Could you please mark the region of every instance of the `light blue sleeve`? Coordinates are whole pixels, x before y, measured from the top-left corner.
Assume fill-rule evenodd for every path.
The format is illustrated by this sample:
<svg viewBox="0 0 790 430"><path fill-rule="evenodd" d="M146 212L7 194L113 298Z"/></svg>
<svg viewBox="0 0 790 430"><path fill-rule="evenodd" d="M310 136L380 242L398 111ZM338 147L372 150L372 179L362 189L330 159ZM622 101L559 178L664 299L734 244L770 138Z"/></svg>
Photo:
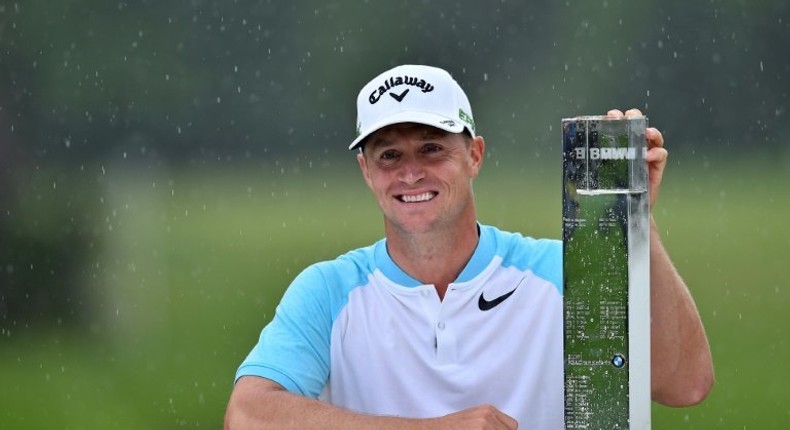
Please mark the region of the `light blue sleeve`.
<svg viewBox="0 0 790 430"><path fill-rule="evenodd" d="M531 256L531 260L530 264L536 274L552 283L557 289L561 296L563 293L563 270L562 241L551 239L539 239L534 242L534 251Z"/></svg>
<svg viewBox="0 0 790 430"><path fill-rule="evenodd" d="M519 233L502 232L489 227L483 227L493 230L498 236L498 241L502 248L498 251L506 256L503 264L507 266L512 265L522 270L529 269L538 276L554 285L560 295L563 294L562 242L555 239L538 239L523 236Z"/></svg>
<svg viewBox="0 0 790 430"><path fill-rule="evenodd" d="M330 341L333 319L331 291L318 265L313 265L306 269L296 277L286 291L277 308L273 319L262 331L257 344L242 363L236 374L236 381L243 376L257 376L270 379L278 383L290 392L314 398L318 396L327 382L329 371Z"/></svg>

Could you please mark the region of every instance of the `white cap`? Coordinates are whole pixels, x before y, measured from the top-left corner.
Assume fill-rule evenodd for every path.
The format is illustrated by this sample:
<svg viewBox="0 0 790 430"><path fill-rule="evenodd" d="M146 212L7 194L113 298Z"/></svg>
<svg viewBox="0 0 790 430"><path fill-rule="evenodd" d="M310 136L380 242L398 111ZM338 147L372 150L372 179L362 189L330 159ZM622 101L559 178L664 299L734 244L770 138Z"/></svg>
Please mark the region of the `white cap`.
<svg viewBox="0 0 790 430"><path fill-rule="evenodd" d="M363 87L357 99L357 136L348 149L355 149L372 133L388 125L409 122L432 126L453 133L459 133L465 130L475 138L474 122L469 101L463 90L449 73L439 68L421 65L401 65L382 73Z"/></svg>

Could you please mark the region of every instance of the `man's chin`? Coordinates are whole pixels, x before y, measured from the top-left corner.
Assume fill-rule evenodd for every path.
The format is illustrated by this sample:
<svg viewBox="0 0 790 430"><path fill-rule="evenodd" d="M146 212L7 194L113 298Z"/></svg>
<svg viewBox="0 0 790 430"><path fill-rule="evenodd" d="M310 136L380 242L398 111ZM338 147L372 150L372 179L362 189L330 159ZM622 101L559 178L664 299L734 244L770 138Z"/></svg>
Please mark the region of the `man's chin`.
<svg viewBox="0 0 790 430"><path fill-rule="evenodd" d="M437 222L435 219L415 219L413 218L405 221L393 220L389 220L387 223L390 227L404 234L419 234L428 233L436 230Z"/></svg>

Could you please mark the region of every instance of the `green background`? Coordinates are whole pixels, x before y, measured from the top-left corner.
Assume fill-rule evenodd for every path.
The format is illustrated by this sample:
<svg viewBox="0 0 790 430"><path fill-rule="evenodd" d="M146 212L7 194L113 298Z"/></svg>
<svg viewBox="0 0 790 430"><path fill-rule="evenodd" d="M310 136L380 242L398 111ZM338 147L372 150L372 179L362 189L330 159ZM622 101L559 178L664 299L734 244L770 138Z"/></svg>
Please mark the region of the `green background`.
<svg viewBox="0 0 790 430"><path fill-rule="evenodd" d="M97 317L89 327L78 330L65 324L48 325L28 324L7 329L0 340L1 420L3 428L131 428L219 428L236 367L250 349L288 282L303 266L370 242L381 236L380 220L373 198L368 195L350 157L347 161L306 172L275 174L244 170L232 172L172 172L170 185L152 193L151 179L119 171L112 181L115 199L103 212L113 220L101 229L113 229L94 263L97 268L83 280L92 290ZM701 406L681 410L654 406L654 428L782 428L788 419L785 359L790 352L786 331L790 298L784 279L788 233L786 217L790 204L779 192L787 177L764 167L775 163L766 159L736 163L713 161L701 170L671 163L655 214L670 252L697 300L711 343L718 383ZM542 236L559 237L561 229L559 179L545 181L546 171L486 165L476 187L481 221Z"/></svg>
<svg viewBox="0 0 790 430"><path fill-rule="evenodd" d="M790 6L784 1L571 1L499 2L270 1L110 2L85 0L0 2L0 429L81 428L220 428L236 367L249 351L287 284L304 266L376 240L382 236L381 217L346 148L355 130L354 102L357 90L374 75L399 63L426 63L448 68L469 93L479 133L487 138L487 157L476 188L480 221L536 237L561 237L561 117L603 113L610 107L641 108L665 135L671 158L655 214L668 249L696 299L711 342L718 382L702 405L680 410L654 406L654 428L781 429L790 422L787 326L790 294L785 276L790 239L786 183L790 177L790 145L786 133L790 64L785 41L790 40Z"/></svg>

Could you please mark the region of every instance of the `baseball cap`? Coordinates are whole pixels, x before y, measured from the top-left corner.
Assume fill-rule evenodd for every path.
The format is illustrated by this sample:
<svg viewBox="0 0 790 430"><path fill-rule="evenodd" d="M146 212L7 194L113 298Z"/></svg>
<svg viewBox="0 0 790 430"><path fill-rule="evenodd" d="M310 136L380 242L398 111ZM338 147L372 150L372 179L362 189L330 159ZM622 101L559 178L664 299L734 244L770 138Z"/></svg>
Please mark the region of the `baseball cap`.
<svg viewBox="0 0 790 430"><path fill-rule="evenodd" d="M439 68L422 65L401 65L380 74L363 87L357 98L357 136L348 148L352 150L359 147L369 135L386 126L399 123L412 122L432 126L453 133L467 132L470 136L475 137L475 130L471 107L466 94L448 72Z"/></svg>

